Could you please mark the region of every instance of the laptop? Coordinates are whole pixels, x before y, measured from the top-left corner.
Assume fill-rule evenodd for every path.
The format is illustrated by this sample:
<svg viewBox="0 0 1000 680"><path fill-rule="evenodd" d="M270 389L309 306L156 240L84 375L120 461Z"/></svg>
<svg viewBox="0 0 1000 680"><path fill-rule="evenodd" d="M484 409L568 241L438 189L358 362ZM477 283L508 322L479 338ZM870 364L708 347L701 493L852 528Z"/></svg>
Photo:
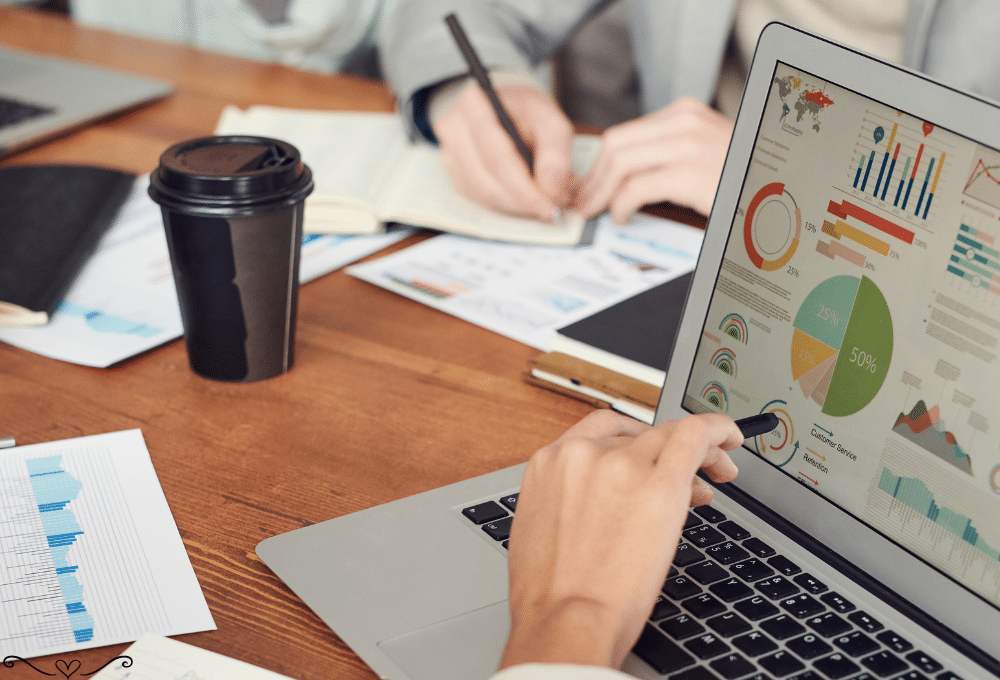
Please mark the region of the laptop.
<svg viewBox="0 0 1000 680"><path fill-rule="evenodd" d="M42 55L0 48L0 156L10 154L106 115L163 97L171 92L172 86L166 82Z"/></svg>
<svg viewBox="0 0 1000 680"><path fill-rule="evenodd" d="M1000 107L783 24L770 24L760 38L654 421L703 412L723 412L735 418L772 412L780 427L732 452L741 474L708 507L692 509L662 594L623 670L641 678L865 678L968 680L1000 676L1000 454L996 445L1000 332ZM396 680L479 680L495 671L508 631L505 548L523 466L517 466L266 539L256 552L380 677Z"/></svg>

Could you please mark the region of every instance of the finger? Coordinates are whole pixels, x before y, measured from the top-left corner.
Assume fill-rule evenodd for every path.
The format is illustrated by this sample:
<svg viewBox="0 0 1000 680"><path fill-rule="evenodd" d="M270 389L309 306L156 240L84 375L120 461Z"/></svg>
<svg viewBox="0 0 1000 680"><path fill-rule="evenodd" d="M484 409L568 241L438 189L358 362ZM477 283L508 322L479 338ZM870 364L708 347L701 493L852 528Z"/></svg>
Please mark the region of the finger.
<svg viewBox="0 0 1000 680"><path fill-rule="evenodd" d="M694 477L692 483L692 487L690 505L693 507L698 506L707 505L714 499L714 489L698 477Z"/></svg>
<svg viewBox="0 0 1000 680"><path fill-rule="evenodd" d="M599 409L594 411L566 431L556 442L572 437L596 438L613 437L635 437L650 429L650 425L608 409Z"/></svg>
<svg viewBox="0 0 1000 680"><path fill-rule="evenodd" d="M584 215L592 215L602 211L609 206L622 185L632 176L639 173L645 173L673 162L672 156L667 145L661 144L645 145L620 149L611 157L605 160L585 181L577 197L578 208Z"/></svg>
<svg viewBox="0 0 1000 680"><path fill-rule="evenodd" d="M529 215L542 219L549 219L556 207L552 199L544 193L535 182L529 172L527 164L517 151L516 146L498 123L487 127L478 134L472 135L472 141L479 162L484 164L496 194L501 197L504 211L509 213Z"/></svg>
<svg viewBox="0 0 1000 680"><path fill-rule="evenodd" d="M670 423L662 423L653 429L660 428L660 436L666 437L661 447L661 454L656 461L657 474L663 477L676 477L689 478L693 477L698 468L706 464L713 465L721 462L720 456L724 450L731 450L744 441L741 433L732 419L720 414L704 414L695 416L688 416L681 420ZM647 433L644 437L653 438Z"/></svg>

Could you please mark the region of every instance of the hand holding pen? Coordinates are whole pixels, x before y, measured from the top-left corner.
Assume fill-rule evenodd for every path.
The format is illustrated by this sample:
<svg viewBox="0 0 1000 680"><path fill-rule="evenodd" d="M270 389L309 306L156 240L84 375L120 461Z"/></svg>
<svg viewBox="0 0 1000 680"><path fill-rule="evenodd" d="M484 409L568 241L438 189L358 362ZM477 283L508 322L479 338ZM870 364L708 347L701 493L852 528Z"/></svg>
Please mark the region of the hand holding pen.
<svg viewBox="0 0 1000 680"><path fill-rule="evenodd" d="M529 215L549 222L557 217L572 197L576 179L572 172L573 127L550 94L531 84L505 84L495 87L453 14L446 21L479 86L466 88L449 111L434 122L434 130L441 144L442 161L460 193L475 201L500 212Z"/></svg>

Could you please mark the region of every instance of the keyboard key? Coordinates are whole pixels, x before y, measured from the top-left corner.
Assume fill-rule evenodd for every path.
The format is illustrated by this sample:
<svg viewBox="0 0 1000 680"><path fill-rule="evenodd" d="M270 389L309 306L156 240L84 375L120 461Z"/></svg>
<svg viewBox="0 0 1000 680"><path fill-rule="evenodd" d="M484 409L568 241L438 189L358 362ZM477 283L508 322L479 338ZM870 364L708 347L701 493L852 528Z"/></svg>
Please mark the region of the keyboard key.
<svg viewBox="0 0 1000 680"><path fill-rule="evenodd" d="M726 578L730 576L728 572L720 566L711 561L707 561L702 563L691 566L686 569L686 575L704 585L707 585Z"/></svg>
<svg viewBox="0 0 1000 680"><path fill-rule="evenodd" d="M709 659L730 651L730 647L716 635L711 633L707 633L686 641L683 645L701 659Z"/></svg>
<svg viewBox="0 0 1000 680"><path fill-rule="evenodd" d="M516 505L519 493L515 493L508 496L504 497L500 499L500 503L507 508L513 513L516 509Z"/></svg>
<svg viewBox="0 0 1000 680"><path fill-rule="evenodd" d="M710 628L723 637L732 637L738 634L747 632L752 628L750 624L736 613L727 612L707 620L706 623Z"/></svg>
<svg viewBox="0 0 1000 680"><path fill-rule="evenodd" d="M710 664L712 668L724 678L728 680L739 678L755 670L755 666L739 654L728 654L728 655L714 661Z"/></svg>
<svg viewBox="0 0 1000 680"><path fill-rule="evenodd" d="M679 600L687 598L702 592L701 588L695 583L685 576L682 575L667 579L661 591L674 600Z"/></svg>
<svg viewBox="0 0 1000 680"><path fill-rule="evenodd" d="M807 573L803 573L793 578L794 582L808 592L812 594L819 594L827 591L828 587L811 575Z"/></svg>
<svg viewBox="0 0 1000 680"><path fill-rule="evenodd" d="M702 524L702 520L697 516L689 511L686 519L683 529L687 530Z"/></svg>
<svg viewBox="0 0 1000 680"><path fill-rule="evenodd" d="M786 647L804 659L812 659L821 656L830 652L833 648L825 642L819 636L812 634L806 634L806 635L786 641Z"/></svg>
<svg viewBox="0 0 1000 680"><path fill-rule="evenodd" d="M754 657L773 651L778 647L776 643L767 636L757 630L733 639L732 644L741 651L749 656Z"/></svg>
<svg viewBox="0 0 1000 680"><path fill-rule="evenodd" d="M751 596L755 593L751 588L738 579L734 578L729 578L728 580L716 583L710 586L709 590L723 601L729 603L735 602Z"/></svg>
<svg viewBox="0 0 1000 680"><path fill-rule="evenodd" d="M779 640L783 640L804 633L806 629L791 617L783 614L782 615L766 620L759 624L760 628Z"/></svg>
<svg viewBox="0 0 1000 680"><path fill-rule="evenodd" d="M488 522L492 522L508 516L507 511L494 501L488 501L477 505L463 509L461 513L476 524L484 524Z"/></svg>
<svg viewBox="0 0 1000 680"><path fill-rule="evenodd" d="M805 668L804 664L787 651L779 651L775 653L758 659L757 663L770 672L779 677L784 677Z"/></svg>
<svg viewBox="0 0 1000 680"><path fill-rule="evenodd" d="M688 599L681 603L683 607L696 617L701 618L705 618L719 614L726 611L727 607L721 602L708 593L704 593L695 597Z"/></svg>
<svg viewBox="0 0 1000 680"><path fill-rule="evenodd" d="M769 557L775 554L775 550L758 538L752 537L742 543L743 547L758 557L763 558Z"/></svg>
<svg viewBox="0 0 1000 680"><path fill-rule="evenodd" d="M735 540L740 541L751 537L751 533L739 525L732 521L724 521L719 524L718 527L731 538Z"/></svg>
<svg viewBox="0 0 1000 680"><path fill-rule="evenodd" d="M803 672L792 677L788 678L788 680L827 680L815 672L811 670L808 670Z"/></svg>
<svg viewBox="0 0 1000 680"><path fill-rule="evenodd" d="M780 612L775 606L762 597L755 597L741 601L734 605L734 609L750 620L757 621L770 617Z"/></svg>
<svg viewBox="0 0 1000 680"><path fill-rule="evenodd" d="M949 671L946 671L936 676L935 680L962 680L962 678L953 672Z"/></svg>
<svg viewBox="0 0 1000 680"><path fill-rule="evenodd" d="M723 565L728 565L745 559L750 557L750 553L732 541L727 542L710 547L705 550L705 554L719 563Z"/></svg>
<svg viewBox="0 0 1000 680"><path fill-rule="evenodd" d="M895 632L886 630L875 637L882 643L888 647L893 651L899 653L903 653L910 650L914 647L910 642L896 634Z"/></svg>
<svg viewBox="0 0 1000 680"><path fill-rule="evenodd" d="M657 672L662 675L682 669L695 663L695 659L681 647L666 637L652 626L647 624L632 651Z"/></svg>
<svg viewBox="0 0 1000 680"><path fill-rule="evenodd" d="M673 564L678 567L684 567L701 561L705 559L704 554L689 543L681 542L678 546L674 557Z"/></svg>
<svg viewBox="0 0 1000 680"><path fill-rule="evenodd" d="M834 644L844 652L852 657L856 657L875 652L879 649L879 644L860 631L855 631L833 639Z"/></svg>
<svg viewBox="0 0 1000 680"><path fill-rule="evenodd" d="M782 575L789 576L799 573L802 569L786 557L782 555L776 555L767 561L769 565Z"/></svg>
<svg viewBox="0 0 1000 680"><path fill-rule="evenodd" d="M868 633L874 633L882 630L884 626L865 612L861 611L856 611L848 615L848 619L864 631Z"/></svg>
<svg viewBox="0 0 1000 680"><path fill-rule="evenodd" d="M861 658L861 664L879 676L884 677L900 673L906 669L908 664L897 656L887 651L883 651Z"/></svg>
<svg viewBox="0 0 1000 680"><path fill-rule="evenodd" d="M845 614L856 609L855 605L845 599L836 592L829 592L822 595L820 599L823 602L832 609L841 614Z"/></svg>
<svg viewBox="0 0 1000 680"><path fill-rule="evenodd" d="M505 518L497 521L482 525L483 530L492 538L497 541L503 541L509 539L511 524L512 526L513 516L508 516Z"/></svg>
<svg viewBox="0 0 1000 680"><path fill-rule="evenodd" d="M913 651L904 657L912 664L919 669L927 673L935 673L943 669L942 664L920 651Z"/></svg>
<svg viewBox="0 0 1000 680"><path fill-rule="evenodd" d="M839 616L831 612L827 612L806 620L806 624L817 633L824 637L830 637L842 634L852 629L851 625Z"/></svg>
<svg viewBox="0 0 1000 680"><path fill-rule="evenodd" d="M708 522L712 523L716 523L727 520L727 518L725 514L709 505L694 507L692 511Z"/></svg>
<svg viewBox="0 0 1000 680"><path fill-rule="evenodd" d="M701 548L706 548L712 545L724 542L727 537L710 525L705 524L694 528L683 531L682 536L696 547Z"/></svg>
<svg viewBox="0 0 1000 680"><path fill-rule="evenodd" d="M729 567L732 572L746 582L752 582L773 576L775 572L763 562L756 558L752 558L733 565Z"/></svg>
<svg viewBox="0 0 1000 680"><path fill-rule="evenodd" d="M860 670L860 667L841 653L836 653L829 656L814 661L813 664L816 669L833 680L839 680L848 676Z"/></svg>
<svg viewBox="0 0 1000 680"><path fill-rule="evenodd" d="M915 671L910 671L894 679L895 680L929 680L928 676L927 676L920 672L913 670Z"/></svg>
<svg viewBox="0 0 1000 680"><path fill-rule="evenodd" d="M781 576L773 576L773 577L759 581L755 584L755 588L770 599L775 600L790 597L799 593L799 588L788 580Z"/></svg>
<svg viewBox="0 0 1000 680"><path fill-rule="evenodd" d="M823 611L826 608L821 603L809 595L803 593L780 601L779 605L788 612L797 618L804 618L815 615Z"/></svg>
<svg viewBox="0 0 1000 680"><path fill-rule="evenodd" d="M701 624L686 614L681 614L675 618L669 619L660 623L659 626L662 630L675 639L680 640L702 633L706 630Z"/></svg>
<svg viewBox="0 0 1000 680"><path fill-rule="evenodd" d="M658 621L679 614L681 610L674 603L663 596L658 596L656 600L651 614L649 618L652 621Z"/></svg>
<svg viewBox="0 0 1000 680"><path fill-rule="evenodd" d="M711 671L703 667L699 666L681 672L678 674L670 676L670 680L719 680Z"/></svg>
<svg viewBox="0 0 1000 680"><path fill-rule="evenodd" d="M505 540L501 545L505 550L509 549L509 540Z"/></svg>

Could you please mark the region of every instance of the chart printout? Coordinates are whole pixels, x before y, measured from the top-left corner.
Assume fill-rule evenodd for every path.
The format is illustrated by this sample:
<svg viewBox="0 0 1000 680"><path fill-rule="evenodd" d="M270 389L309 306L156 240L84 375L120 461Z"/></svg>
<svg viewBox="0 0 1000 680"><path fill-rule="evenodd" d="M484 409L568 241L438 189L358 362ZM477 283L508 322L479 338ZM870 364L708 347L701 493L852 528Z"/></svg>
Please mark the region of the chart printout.
<svg viewBox="0 0 1000 680"><path fill-rule="evenodd" d="M777 414L780 427L751 441L754 452L893 540L994 606L1000 606L1000 457L995 416L1000 389L1000 152L782 63L777 64L688 385L684 404L690 411L721 411L735 418L765 412Z"/></svg>
<svg viewBox="0 0 1000 680"><path fill-rule="evenodd" d="M0 653L26 658L135 640L148 630L166 635L216 629L161 489L139 429L108 434L14 448L0 454L0 582Z"/></svg>

